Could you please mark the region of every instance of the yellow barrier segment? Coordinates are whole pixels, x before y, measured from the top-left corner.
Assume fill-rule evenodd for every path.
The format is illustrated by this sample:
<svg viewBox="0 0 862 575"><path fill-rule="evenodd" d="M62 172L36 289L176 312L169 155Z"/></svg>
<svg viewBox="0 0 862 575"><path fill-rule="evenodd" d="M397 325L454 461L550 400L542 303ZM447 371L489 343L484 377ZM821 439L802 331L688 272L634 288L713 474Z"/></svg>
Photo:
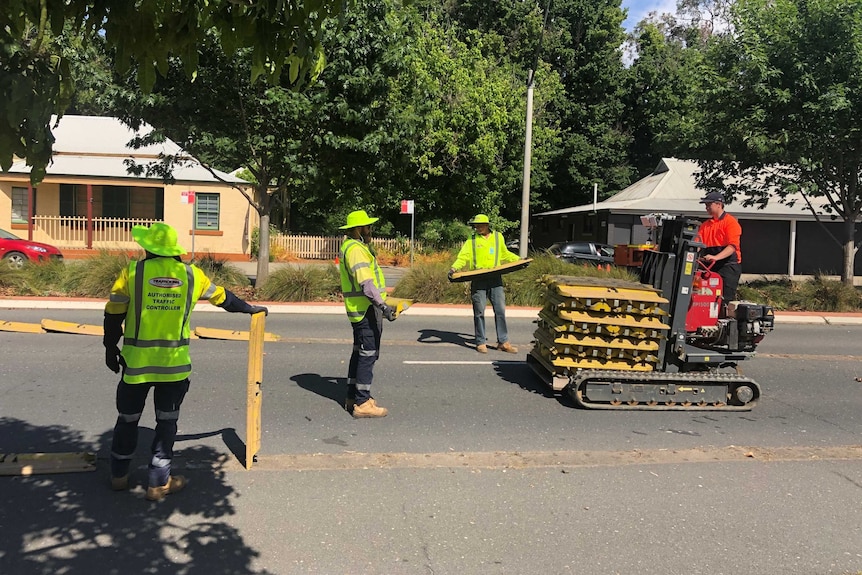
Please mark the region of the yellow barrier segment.
<svg viewBox="0 0 862 575"><path fill-rule="evenodd" d="M199 327L194 328L194 334L203 339L215 339L239 341L250 341L250 331L245 331L229 330L213 328ZM264 341L280 341L281 337L276 334L270 333L264 333Z"/></svg>
<svg viewBox="0 0 862 575"><path fill-rule="evenodd" d="M547 303L558 309L571 310L585 310L609 313L629 313L639 315L647 315L662 316L668 314L659 307L659 303L651 302L641 302L622 299L604 298L569 297L550 292L547 297Z"/></svg>
<svg viewBox="0 0 862 575"><path fill-rule="evenodd" d="M664 337L664 331L659 329L646 329L623 327L616 325L604 325L589 323L576 324L564 321L551 311L547 310L542 310L539 315L539 325L545 328L559 333L563 332L583 334L607 334L612 337L624 337L642 339L656 339Z"/></svg>
<svg viewBox="0 0 862 575"><path fill-rule="evenodd" d="M643 289L590 286L570 285L563 285L555 284L556 295L571 298L584 298L610 300L617 300L635 302L641 302L653 304L665 304L669 301L654 291Z"/></svg>
<svg viewBox="0 0 862 575"><path fill-rule="evenodd" d="M657 357L648 350L643 350L577 345L573 346L557 344L547 333L538 330L534 333L538 342L554 356L567 357L573 359L584 359L588 358L599 359L610 359L653 363L657 361Z"/></svg>
<svg viewBox="0 0 862 575"><path fill-rule="evenodd" d="M396 313L396 317L408 309L413 304L413 300L403 298L387 297L385 301L388 305L394 308Z"/></svg>
<svg viewBox="0 0 862 575"><path fill-rule="evenodd" d="M581 311L558 310L557 315L562 319L571 323L581 324L585 323L609 326L630 327L644 329L653 329L668 330L670 327L657 318L646 316L638 316L626 314L605 314L593 312Z"/></svg>
<svg viewBox="0 0 862 575"><path fill-rule="evenodd" d="M556 367L563 367L575 369L625 370L626 371L653 371L653 365L648 363L618 359L573 358L566 356L559 356L554 354L539 342L537 342L536 348L545 359Z"/></svg>
<svg viewBox="0 0 862 575"><path fill-rule="evenodd" d="M24 333L45 333L45 331L40 324L35 324L19 322L0 321L0 331L4 331Z"/></svg>
<svg viewBox="0 0 862 575"><path fill-rule="evenodd" d="M265 314L257 313L252 316L249 341L247 378L247 407L245 469L250 469L256 460L256 456L261 446L262 427L261 420L262 402L263 354L265 335Z"/></svg>
<svg viewBox="0 0 862 575"><path fill-rule="evenodd" d="M89 452L65 452L63 453L36 453L6 454L0 453L0 475L4 476L17 475L27 476L37 474L92 471L96 470L96 454Z"/></svg>
<svg viewBox="0 0 862 575"><path fill-rule="evenodd" d="M41 326L45 331L96 336L104 336L103 326L96 325L78 324L71 322L60 321L56 320L44 319L41 322Z"/></svg>
<svg viewBox="0 0 862 575"><path fill-rule="evenodd" d="M657 351L659 348L659 342L654 340L646 340L632 339L621 337L613 337L589 334L581 334L559 333L547 330L539 329L536 332L537 335L540 331L547 336L552 343L560 345L569 346L603 347L612 348L627 349L639 351Z"/></svg>

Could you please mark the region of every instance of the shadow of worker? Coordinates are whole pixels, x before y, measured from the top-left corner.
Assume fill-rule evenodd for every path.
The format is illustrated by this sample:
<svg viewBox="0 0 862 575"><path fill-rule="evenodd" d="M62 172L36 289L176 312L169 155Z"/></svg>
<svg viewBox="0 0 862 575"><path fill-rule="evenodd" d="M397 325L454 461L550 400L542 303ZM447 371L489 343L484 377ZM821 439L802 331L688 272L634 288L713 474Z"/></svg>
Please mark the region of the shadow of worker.
<svg viewBox="0 0 862 575"><path fill-rule="evenodd" d="M295 375L291 378L298 386L337 403L339 406L343 406L345 402L347 394L347 379L344 377L327 377L312 373L305 373Z"/></svg>
<svg viewBox="0 0 862 575"><path fill-rule="evenodd" d="M271 573L255 568L261 554L244 541L243 533L227 519L238 512L233 503L237 495L228 480L228 456L203 445L194 445L176 454L184 473L190 477L190 487L158 504L144 500L143 470L133 469L133 487L131 491L115 492L110 489L104 455L99 461L95 472L21 476L4 481L4 503L0 508L0 524L4 528L0 540L0 573L25 573L35 575L111 573L182 573L188 575L210 575L216 573L251 575ZM107 429L95 444L77 430L58 425L42 426L11 418L0 418L0 436L16 438L17 448L40 452L46 446L62 451L89 452L108 441L112 431Z"/></svg>
<svg viewBox="0 0 862 575"><path fill-rule="evenodd" d="M474 335L434 329L419 329L419 336L416 340L420 343L438 344L442 343L458 345L467 348L475 348L474 343L475 339Z"/></svg>

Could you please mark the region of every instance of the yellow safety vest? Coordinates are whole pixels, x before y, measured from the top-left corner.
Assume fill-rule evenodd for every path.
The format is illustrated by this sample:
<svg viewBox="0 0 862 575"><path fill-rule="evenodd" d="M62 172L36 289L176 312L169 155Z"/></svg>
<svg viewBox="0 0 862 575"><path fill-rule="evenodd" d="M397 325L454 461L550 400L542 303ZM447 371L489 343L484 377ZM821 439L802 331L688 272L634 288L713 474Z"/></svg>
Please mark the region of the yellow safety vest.
<svg viewBox="0 0 862 575"><path fill-rule="evenodd" d="M129 308L125 321L123 349L121 353L126 365L123 377L124 382L131 384L181 381L189 377L192 368L189 347L190 332L189 317L198 299L211 297L218 287L208 281L203 271L195 266L187 265L172 258L153 258L130 263L129 270Z"/></svg>
<svg viewBox="0 0 862 575"><path fill-rule="evenodd" d="M361 284L370 279L381 293L381 297L385 300L386 296L385 287L385 279L374 254L370 247L363 242L352 238L348 238L342 243L339 267L340 269L341 285L347 315L351 322L358 322L364 317L367 310L371 305L371 301L362 291Z"/></svg>

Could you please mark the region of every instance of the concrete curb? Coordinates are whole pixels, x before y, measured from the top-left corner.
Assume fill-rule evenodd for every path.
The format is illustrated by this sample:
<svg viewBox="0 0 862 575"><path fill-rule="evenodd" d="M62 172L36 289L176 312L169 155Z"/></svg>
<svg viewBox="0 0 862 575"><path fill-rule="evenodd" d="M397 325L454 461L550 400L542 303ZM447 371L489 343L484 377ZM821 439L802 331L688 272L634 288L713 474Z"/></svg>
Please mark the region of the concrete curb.
<svg viewBox="0 0 862 575"><path fill-rule="evenodd" d="M72 298L19 298L0 298L0 309L49 309L72 310L104 310L105 300L98 299ZM822 314L814 312L778 312L775 319L777 324L820 325L839 325L862 326L862 313L852 314ZM339 315L345 314L343 304L339 302L298 303L254 302L267 306L271 314L316 314ZM405 314L411 316L454 317L472 317L472 308L468 305L453 305L414 304ZM516 307L507 307L506 314L508 318L536 318L540 308ZM201 302L195 307L196 311L207 312L227 312L206 302Z"/></svg>

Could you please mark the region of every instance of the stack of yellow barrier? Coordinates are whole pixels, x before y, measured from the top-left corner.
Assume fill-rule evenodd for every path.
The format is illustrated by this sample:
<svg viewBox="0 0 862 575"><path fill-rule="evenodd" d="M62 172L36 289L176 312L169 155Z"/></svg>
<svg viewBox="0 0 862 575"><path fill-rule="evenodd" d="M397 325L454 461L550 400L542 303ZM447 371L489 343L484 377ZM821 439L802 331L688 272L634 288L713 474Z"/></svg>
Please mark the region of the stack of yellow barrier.
<svg viewBox="0 0 862 575"><path fill-rule="evenodd" d="M545 303L539 317L531 356L553 376L563 377L578 369L596 369L642 371L652 371L658 361L657 353L661 341L670 327L663 321L666 314L662 306L668 303L657 290L649 286L617 279L567 276L548 276L546 280L548 290Z"/></svg>

